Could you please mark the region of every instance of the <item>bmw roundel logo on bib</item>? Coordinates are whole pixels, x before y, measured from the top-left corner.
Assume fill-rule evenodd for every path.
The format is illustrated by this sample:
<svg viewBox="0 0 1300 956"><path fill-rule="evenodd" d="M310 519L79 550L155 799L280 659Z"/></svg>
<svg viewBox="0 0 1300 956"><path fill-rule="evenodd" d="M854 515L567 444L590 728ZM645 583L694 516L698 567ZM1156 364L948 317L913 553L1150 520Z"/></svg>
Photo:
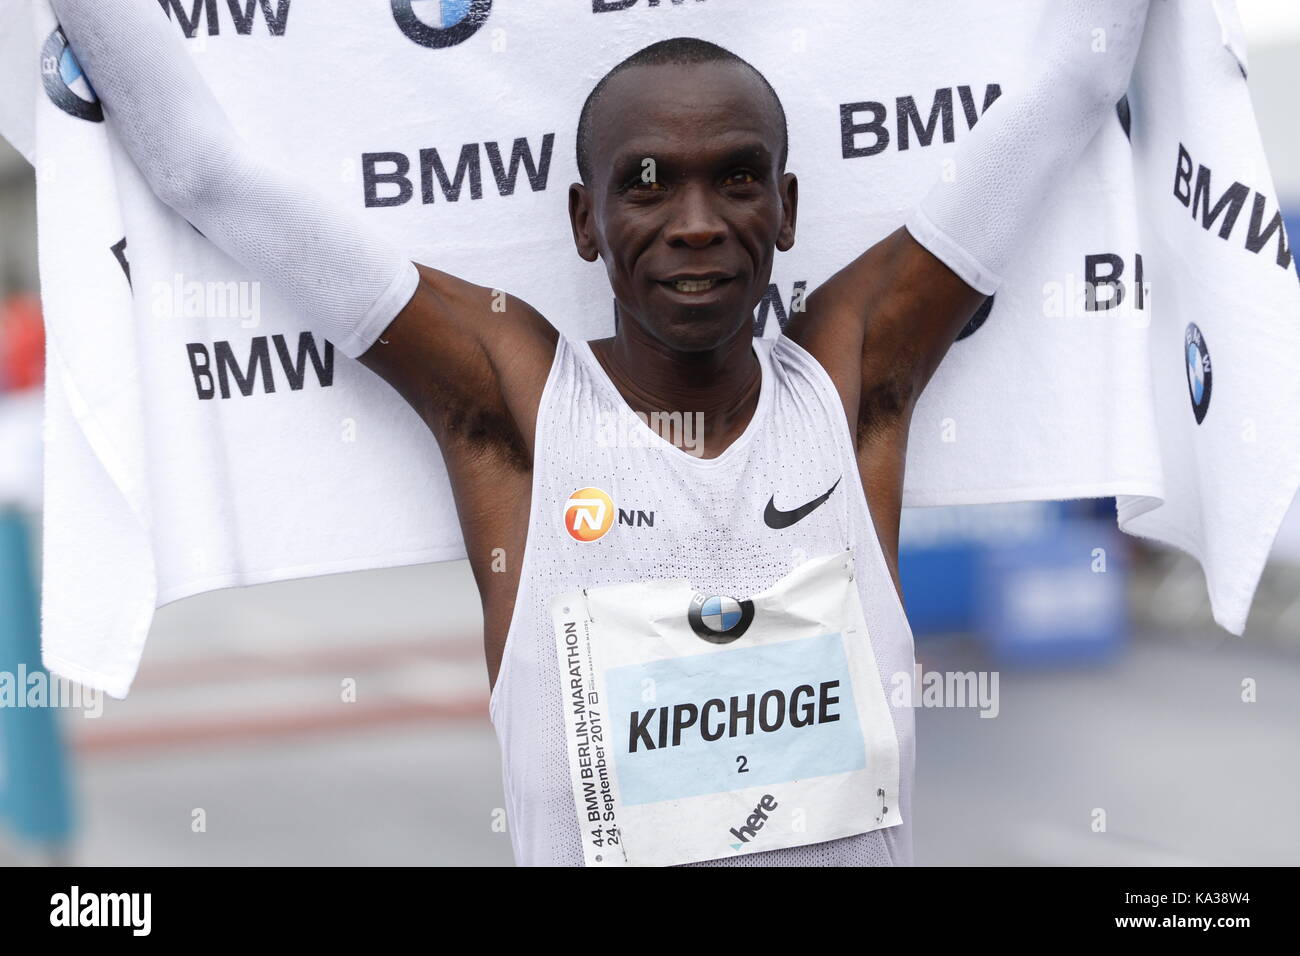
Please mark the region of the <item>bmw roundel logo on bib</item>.
<svg viewBox="0 0 1300 956"><path fill-rule="evenodd" d="M723 644L732 642L744 634L752 622L754 615L753 601L741 601L725 595L706 595L696 593L693 598L688 609L688 621L693 631L700 637L712 643Z"/></svg>
<svg viewBox="0 0 1300 956"><path fill-rule="evenodd" d="M407 37L418 44L432 48L445 48L460 44L475 34L487 19L492 9L492 0L392 0L393 15L398 25Z"/></svg>
<svg viewBox="0 0 1300 956"><path fill-rule="evenodd" d="M1199 327L1193 322L1186 327L1184 348L1186 371L1190 398L1196 422L1202 423L1207 413L1211 397L1213 377L1210 357L1207 345Z"/></svg>

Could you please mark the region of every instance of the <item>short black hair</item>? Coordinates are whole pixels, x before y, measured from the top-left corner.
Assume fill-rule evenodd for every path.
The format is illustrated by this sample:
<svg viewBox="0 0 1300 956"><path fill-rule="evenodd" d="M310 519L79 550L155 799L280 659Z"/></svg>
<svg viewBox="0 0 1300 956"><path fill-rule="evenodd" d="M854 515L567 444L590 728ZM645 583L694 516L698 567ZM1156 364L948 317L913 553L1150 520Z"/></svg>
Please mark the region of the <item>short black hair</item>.
<svg viewBox="0 0 1300 956"><path fill-rule="evenodd" d="M690 65L713 62L731 62L744 66L757 77L770 94L780 120L782 138L778 168L784 171L788 156L788 131L785 112L779 97L764 75L748 61L717 44L694 37L677 37L650 44L626 58L612 68L594 87L584 103L578 123L576 152L579 174L584 184L591 180L591 163L589 154L591 118L596 104L611 80L621 73L633 67L655 65Z"/></svg>

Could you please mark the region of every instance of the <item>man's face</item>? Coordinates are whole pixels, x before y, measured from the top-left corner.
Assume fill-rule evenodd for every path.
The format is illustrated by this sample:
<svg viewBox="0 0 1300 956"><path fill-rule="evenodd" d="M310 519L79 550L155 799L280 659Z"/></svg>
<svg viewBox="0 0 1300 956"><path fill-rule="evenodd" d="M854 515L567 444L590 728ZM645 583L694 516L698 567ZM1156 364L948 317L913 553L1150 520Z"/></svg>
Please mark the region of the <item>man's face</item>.
<svg viewBox="0 0 1300 956"><path fill-rule="evenodd" d="M578 252L587 260L603 259L622 321L633 322L664 346L683 351L709 350L730 339L749 321L769 282L774 250L793 246L797 188L794 175L778 171L781 136L780 120L769 94L754 74L738 64L707 63L687 66L635 67L612 78L592 117L590 143L591 183L570 188L569 207Z"/></svg>

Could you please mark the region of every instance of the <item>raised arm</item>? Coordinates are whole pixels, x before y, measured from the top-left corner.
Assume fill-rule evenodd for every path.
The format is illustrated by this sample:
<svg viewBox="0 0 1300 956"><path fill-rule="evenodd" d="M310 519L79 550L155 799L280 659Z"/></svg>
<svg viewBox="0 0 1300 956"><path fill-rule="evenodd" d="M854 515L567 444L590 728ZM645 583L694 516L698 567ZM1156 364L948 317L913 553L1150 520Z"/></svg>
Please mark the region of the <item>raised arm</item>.
<svg viewBox="0 0 1300 956"><path fill-rule="evenodd" d="M952 343L985 298L994 293L1053 187L1063 178L1126 91L1146 19L1148 0L1064 0L1053 4L1041 27L1035 49L1043 65L1025 88L1002 94L955 152L952 181L938 181L900 227L849 264L808 298L806 314L791 324L814 353L837 365L830 372L856 410L860 435L892 423L893 413L906 418Z"/></svg>
<svg viewBox="0 0 1300 956"><path fill-rule="evenodd" d="M262 160L231 124L193 64L177 32L155 0L51 0L63 30L104 107L108 121L158 197L201 231L209 240L281 294L310 325L347 356L358 359L388 380L420 413L442 441L449 425L472 418L495 418L505 432L512 405L527 410L530 402L503 394L496 354L512 334L515 353L537 344L537 363L544 363L545 342L555 333L527 304L508 298L503 312L500 294L414 263L356 215L327 199L286 171ZM508 439L516 446L522 434L531 442L531 419Z"/></svg>

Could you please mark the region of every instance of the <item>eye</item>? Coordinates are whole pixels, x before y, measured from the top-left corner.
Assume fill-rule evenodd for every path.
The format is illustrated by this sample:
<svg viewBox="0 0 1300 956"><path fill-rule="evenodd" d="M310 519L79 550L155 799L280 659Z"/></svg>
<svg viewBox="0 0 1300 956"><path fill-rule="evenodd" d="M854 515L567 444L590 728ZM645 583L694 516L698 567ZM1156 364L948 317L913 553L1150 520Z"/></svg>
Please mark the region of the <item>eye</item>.
<svg viewBox="0 0 1300 956"><path fill-rule="evenodd" d="M758 177L751 171L747 169L738 169L731 172L723 182L728 185L748 185L758 182Z"/></svg>
<svg viewBox="0 0 1300 956"><path fill-rule="evenodd" d="M651 192L662 191L665 187L657 180L645 181L641 173L638 173L624 182L620 189L621 193L633 190L642 190Z"/></svg>

